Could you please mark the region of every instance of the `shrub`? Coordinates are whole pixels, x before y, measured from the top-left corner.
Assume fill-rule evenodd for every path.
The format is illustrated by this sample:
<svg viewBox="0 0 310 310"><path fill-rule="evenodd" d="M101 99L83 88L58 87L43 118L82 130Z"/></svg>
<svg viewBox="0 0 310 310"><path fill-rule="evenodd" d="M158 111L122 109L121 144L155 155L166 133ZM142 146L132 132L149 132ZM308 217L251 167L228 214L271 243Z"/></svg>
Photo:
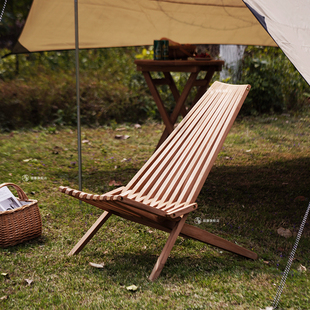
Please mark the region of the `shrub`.
<svg viewBox="0 0 310 310"><path fill-rule="evenodd" d="M2 71L0 86L0 127L5 130L11 130L16 128L36 126L40 125L45 126L53 123L58 124L74 125L76 121L76 91L74 55L73 51L62 52L38 53L27 55L12 56L5 58L0 67ZM136 52L134 48L125 49L119 48L117 49L109 49L81 51L80 56L80 87L81 123L89 126L106 124L113 120L117 122L140 122L153 115L156 107L147 87L142 74L137 72L134 63L134 56ZM14 57L19 57L19 75L14 77Z"/></svg>
<svg viewBox="0 0 310 310"><path fill-rule="evenodd" d="M305 103L305 98L304 93L309 91L309 86L280 49L272 47L255 47L251 46L246 49L242 65L242 75L240 83L244 83L251 84L252 88L242 108L241 113L254 115L264 113L278 113L284 111L302 109Z"/></svg>
<svg viewBox="0 0 310 310"><path fill-rule="evenodd" d="M75 51L64 51L62 52L45 52L21 55L12 55L0 60L0 129L9 130L26 127L57 125L76 125L76 105L75 60ZM134 63L135 57L152 58L152 49L131 47L129 48L114 48L87 50L82 50L79 55L80 65L80 87L81 119L82 125L95 126L118 122L142 122L148 118L160 120L160 115L142 74L137 71ZM309 87L279 48L248 47L243 58L242 75L240 83L247 83L252 85L252 89L240 113L251 114L266 113L302 109L307 99L305 95L310 93ZM166 105L167 111L171 114L175 101L167 85L158 88L159 93ZM173 73L177 88L181 91L187 79L187 73ZM191 93L187 100L189 106L195 93ZM219 75L215 73L213 80L219 79ZM2 50L1 55L8 54L7 50ZM160 77L160 73L155 73L153 77Z"/></svg>

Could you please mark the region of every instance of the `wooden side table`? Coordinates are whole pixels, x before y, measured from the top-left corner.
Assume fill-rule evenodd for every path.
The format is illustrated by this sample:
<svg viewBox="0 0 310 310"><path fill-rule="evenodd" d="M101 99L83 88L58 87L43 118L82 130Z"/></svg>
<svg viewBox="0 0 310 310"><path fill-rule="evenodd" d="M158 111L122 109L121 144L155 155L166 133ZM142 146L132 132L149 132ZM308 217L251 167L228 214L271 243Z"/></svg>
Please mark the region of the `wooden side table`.
<svg viewBox="0 0 310 310"><path fill-rule="evenodd" d="M207 89L213 75L217 71L221 71L225 61L215 60L135 60L135 64L137 65L137 70L142 72L153 97L166 127L158 143L157 149L161 144L173 130L175 122L180 114L184 117L187 112L185 108L185 102L191 90L194 86L199 87L193 103L197 102ZM171 115L169 115L160 96L156 87L160 85L168 85L176 102L174 109ZM188 79L181 94L180 94L172 77L170 72L189 72L190 74ZM150 72L161 72L164 74L164 78L158 79L153 79ZM204 79L196 79L200 71L205 71L206 73Z"/></svg>

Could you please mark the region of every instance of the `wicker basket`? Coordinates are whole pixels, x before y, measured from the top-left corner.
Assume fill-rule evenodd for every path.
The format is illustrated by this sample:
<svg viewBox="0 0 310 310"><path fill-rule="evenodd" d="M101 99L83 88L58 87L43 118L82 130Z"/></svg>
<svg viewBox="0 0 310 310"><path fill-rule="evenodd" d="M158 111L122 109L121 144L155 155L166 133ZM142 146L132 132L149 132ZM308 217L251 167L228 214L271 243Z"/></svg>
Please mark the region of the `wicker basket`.
<svg viewBox="0 0 310 310"><path fill-rule="evenodd" d="M13 186L17 191L19 200L28 202L30 203L21 207L11 210L0 212L0 247L4 248L5 247L12 246L37 237L41 236L42 232L42 221L37 202L36 200L29 199L22 189L18 186L12 183L4 183L0 185L0 188L6 186Z"/></svg>

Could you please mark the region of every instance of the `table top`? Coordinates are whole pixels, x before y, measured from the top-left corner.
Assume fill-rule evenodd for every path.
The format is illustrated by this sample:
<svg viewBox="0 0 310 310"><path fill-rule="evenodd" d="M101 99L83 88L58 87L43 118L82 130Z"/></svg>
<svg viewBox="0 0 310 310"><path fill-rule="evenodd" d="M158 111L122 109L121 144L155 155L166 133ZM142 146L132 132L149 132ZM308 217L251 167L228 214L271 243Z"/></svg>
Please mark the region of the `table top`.
<svg viewBox="0 0 310 310"><path fill-rule="evenodd" d="M147 71L170 72L191 72L208 71L212 67L217 71L221 71L223 64L224 66L224 61L220 60L216 60L210 59L212 60L136 60L134 62L137 66L137 71Z"/></svg>

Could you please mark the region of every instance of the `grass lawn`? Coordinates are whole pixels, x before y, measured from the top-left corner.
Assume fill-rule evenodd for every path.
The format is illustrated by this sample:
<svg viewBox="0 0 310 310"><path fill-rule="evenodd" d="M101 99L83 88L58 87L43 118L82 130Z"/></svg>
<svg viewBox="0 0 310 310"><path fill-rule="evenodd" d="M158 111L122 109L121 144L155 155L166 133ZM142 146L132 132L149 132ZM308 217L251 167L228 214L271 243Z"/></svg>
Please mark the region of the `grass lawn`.
<svg viewBox="0 0 310 310"><path fill-rule="evenodd" d="M259 254L259 260L253 261L199 242L179 237L159 278L152 284L147 279L164 245L168 235L163 232L123 220L112 216L80 254L69 258L68 253L103 211L90 205L80 204L78 200L58 192L58 186L63 185L78 189L77 138L76 130L71 128L49 128L0 134L0 183L11 182L20 185L30 198L38 200L43 223L43 236L20 245L0 250L0 309L257 309L271 306L301 222L309 202L310 193L310 112L294 116L287 115L237 119L198 198L198 210L190 213L188 222L252 250ZM125 185L135 174L152 153L163 129L163 125L148 123L137 129L132 125L116 125L111 128L82 129L83 191L101 194L114 188L113 181ZM310 299L310 227L308 218L278 309L309 309ZM279 227L290 229L293 237L285 238L277 233ZM90 262L104 264L104 268L99 269L89 266ZM115 135L129 135L129 139L121 140L115 139ZM131 291L126 288L132 285L138 286L136 291ZM300 264L307 268L306 272L298 271ZM23 176L28 175L28 182Z"/></svg>

